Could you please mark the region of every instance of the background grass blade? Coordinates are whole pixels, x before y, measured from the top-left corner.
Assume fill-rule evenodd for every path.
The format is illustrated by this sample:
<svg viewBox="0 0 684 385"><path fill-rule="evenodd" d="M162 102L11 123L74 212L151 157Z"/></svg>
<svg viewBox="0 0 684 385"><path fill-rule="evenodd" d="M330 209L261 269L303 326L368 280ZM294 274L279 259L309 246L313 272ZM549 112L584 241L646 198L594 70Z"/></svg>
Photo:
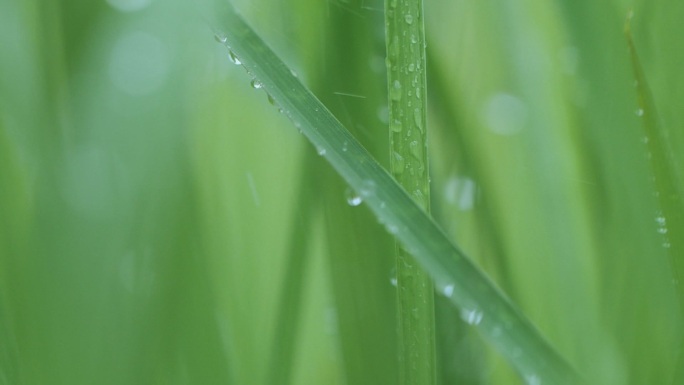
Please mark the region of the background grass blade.
<svg viewBox="0 0 684 385"><path fill-rule="evenodd" d="M395 289L390 283L394 245L393 240L375 220L372 212L355 200L354 191L328 164L317 159L323 166L317 178L319 185L317 192L323 195L325 214L325 238L334 306L339 352L346 382L350 384L368 385L398 382L396 330L392 327L396 318ZM324 3L329 7L320 15L326 22L318 68L313 69L311 87L330 111L341 119L343 123L374 157L388 161L387 131L377 116L378 107L385 104L386 80L373 71L365 71L368 67L368 57L382 55L384 41L378 31L378 26L382 24L382 14L360 10L364 0L346 3ZM358 12L368 12L361 18ZM316 152L307 145L307 151Z"/></svg>
<svg viewBox="0 0 684 385"><path fill-rule="evenodd" d="M511 362L525 378L535 381L563 384L577 381L572 369L544 340L535 329L502 294L445 236L428 216L412 200L380 165L372 159L353 137L300 82L230 6L225 6L212 18L217 35L240 60L259 88L263 88L328 161L360 195L376 215L416 258L437 282L448 288L446 294L469 315L466 319L477 325L493 346Z"/></svg>
<svg viewBox="0 0 684 385"><path fill-rule="evenodd" d="M390 168L394 177L403 188L410 193L413 199L426 213L430 213L430 200L426 113L427 107L424 13L422 0L386 0L385 5L385 27L386 33L389 112ZM398 245L396 255L397 311L399 336L400 384L410 385L415 384L431 385L436 383L434 286L430 277L404 248Z"/></svg>
<svg viewBox="0 0 684 385"><path fill-rule="evenodd" d="M655 215L655 221L658 227L658 233L663 234L662 246L668 253L673 277L672 281L677 291L680 309L684 309L684 286L681 282L684 278L684 206L682 190L681 167L670 143L669 130L662 126L658 117L658 113L633 39L631 27L634 14L630 9L625 24L625 32L634 74L634 83L637 94L638 108L635 114L643 120L644 141L648 150L648 157L653 177L655 192L660 209ZM684 361L684 338L681 338L679 350L678 367L681 368ZM680 370L673 375L673 384L679 384L684 382L684 371Z"/></svg>
<svg viewBox="0 0 684 385"><path fill-rule="evenodd" d="M279 383L283 385L289 385L292 380L292 372L296 355L297 341L299 336L307 273L310 269L311 238L306 235L312 232L313 220L320 207L319 197L312 193L316 174L317 175L315 163L311 162L312 153L302 159L302 166L305 170L300 177L295 208L295 220L291 228L292 234L290 238L285 271L281 285L280 294L272 338L272 346L270 354L268 370L264 383L265 385Z"/></svg>

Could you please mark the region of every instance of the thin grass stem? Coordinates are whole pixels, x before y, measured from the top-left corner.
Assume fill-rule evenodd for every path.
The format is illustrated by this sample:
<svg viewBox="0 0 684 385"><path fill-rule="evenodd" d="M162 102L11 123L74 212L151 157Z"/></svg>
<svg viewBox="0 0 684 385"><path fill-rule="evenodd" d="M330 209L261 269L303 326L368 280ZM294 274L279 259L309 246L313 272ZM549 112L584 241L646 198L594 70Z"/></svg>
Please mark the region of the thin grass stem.
<svg viewBox="0 0 684 385"><path fill-rule="evenodd" d="M428 213L430 208L429 191L426 113L425 38L423 16L423 5L421 0L385 0L385 16L389 105L390 167L394 177L420 207ZM430 277L416 262L411 254L398 243L396 253L398 330L399 336L400 384L411 385L435 385L436 377L434 295L434 286Z"/></svg>

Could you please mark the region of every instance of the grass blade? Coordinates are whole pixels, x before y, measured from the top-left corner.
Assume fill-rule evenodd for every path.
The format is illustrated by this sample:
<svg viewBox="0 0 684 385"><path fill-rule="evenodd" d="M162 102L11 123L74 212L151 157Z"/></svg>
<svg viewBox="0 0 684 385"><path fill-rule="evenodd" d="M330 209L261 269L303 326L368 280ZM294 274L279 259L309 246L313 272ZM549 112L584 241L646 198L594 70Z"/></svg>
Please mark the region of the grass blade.
<svg viewBox="0 0 684 385"><path fill-rule="evenodd" d="M677 161L669 139L669 133L658 121L655 104L635 46L631 30L631 23L634 11L630 11L627 17L624 30L632 64L638 104L637 115L642 119L645 143L649 154L649 161L658 203L660 210L656 215L655 220L658 226L658 232L663 235L663 248L667 249L674 282L677 292L680 308L684 308L684 286L680 283L684 277L684 210L684 201L682 203L681 178L676 167ZM678 384L684 382L684 372L681 367L684 360L684 339L680 343L678 363L673 383Z"/></svg>
<svg viewBox="0 0 684 385"><path fill-rule="evenodd" d="M387 63L389 106L390 166L393 175L403 188L410 192L415 202L426 212L430 210L429 193L426 111L426 78L425 35L423 19L423 5L421 0L385 0L385 13L386 40L388 59ZM399 331L400 384L430 385L436 383L435 329L434 285L430 277L416 262L411 254L398 245L396 253L398 327Z"/></svg>
<svg viewBox="0 0 684 385"><path fill-rule="evenodd" d="M315 168L310 161L312 156L308 152L301 163L306 171L302 173L297 196L296 211L288 248L287 265L281 286L280 295L276 316L271 353L268 370L264 384L278 384L287 385L291 383L292 371L296 353L296 345L303 304L304 288L310 263L309 238L305 236L311 229L313 214L320 208L319 196L310 193L314 184Z"/></svg>
<svg viewBox="0 0 684 385"><path fill-rule="evenodd" d="M356 190L378 218L441 286L448 288L444 293L468 315L466 319L477 326L498 351L506 357L529 382L538 383L569 384L578 382L575 373L559 354L544 340L534 327L476 266L456 247L452 244L433 221L315 97L253 31L229 4L224 4L214 16L214 26L219 40L225 43L253 78L257 88L263 88L341 176Z"/></svg>

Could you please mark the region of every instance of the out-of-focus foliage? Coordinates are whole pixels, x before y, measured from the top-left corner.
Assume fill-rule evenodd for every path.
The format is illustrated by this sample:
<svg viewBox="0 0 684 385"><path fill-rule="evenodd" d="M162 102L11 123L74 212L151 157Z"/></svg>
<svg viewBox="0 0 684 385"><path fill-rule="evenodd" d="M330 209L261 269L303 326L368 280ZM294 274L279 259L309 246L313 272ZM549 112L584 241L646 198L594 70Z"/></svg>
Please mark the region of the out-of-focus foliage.
<svg viewBox="0 0 684 385"><path fill-rule="evenodd" d="M290 384L394 384L397 370L391 239L364 206L348 206L343 184L258 90L253 90L242 68L234 66L193 2L150 0L66 1L0 0L0 384L270 384L287 365ZM526 313L555 347L593 384L670 384L676 368L682 337L680 309L669 260L667 247L642 129L623 23L629 8L633 8L632 33L657 114L676 154L684 153L684 76L683 5L676 1L474 1L426 2L433 214L446 230ZM258 0L237 3L249 21L381 163L388 164L382 3L370 0L286 1ZM438 303L439 376L443 384L520 383L519 377L441 299ZM679 155L672 168L683 169Z"/></svg>

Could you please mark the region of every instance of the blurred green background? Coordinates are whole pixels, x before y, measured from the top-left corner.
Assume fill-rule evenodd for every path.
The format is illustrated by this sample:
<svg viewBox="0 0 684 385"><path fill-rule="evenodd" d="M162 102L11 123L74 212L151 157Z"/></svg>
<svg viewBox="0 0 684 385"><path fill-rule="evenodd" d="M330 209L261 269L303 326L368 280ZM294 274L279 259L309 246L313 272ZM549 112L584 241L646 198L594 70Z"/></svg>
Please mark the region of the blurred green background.
<svg viewBox="0 0 684 385"><path fill-rule="evenodd" d="M346 204L347 187L258 89L252 89L242 67L233 65L224 46L217 43L196 3L177 0L38 1L0 0L0 384L393 384L397 382L393 273L394 243L365 207ZM675 154L673 168L681 173L684 144L684 2L673 0L642 1L428 0L425 4L433 215L448 233L524 311L550 341L592 384L673 384L683 335L677 285L670 262L667 237L682 232L662 226L641 122L623 24L629 8L635 10L632 31L657 114ZM388 144L383 3L376 0L254 0L235 3L250 23L384 166L388 164ZM520 379L443 298L437 297L437 329L440 384L538 384L534 378Z"/></svg>

